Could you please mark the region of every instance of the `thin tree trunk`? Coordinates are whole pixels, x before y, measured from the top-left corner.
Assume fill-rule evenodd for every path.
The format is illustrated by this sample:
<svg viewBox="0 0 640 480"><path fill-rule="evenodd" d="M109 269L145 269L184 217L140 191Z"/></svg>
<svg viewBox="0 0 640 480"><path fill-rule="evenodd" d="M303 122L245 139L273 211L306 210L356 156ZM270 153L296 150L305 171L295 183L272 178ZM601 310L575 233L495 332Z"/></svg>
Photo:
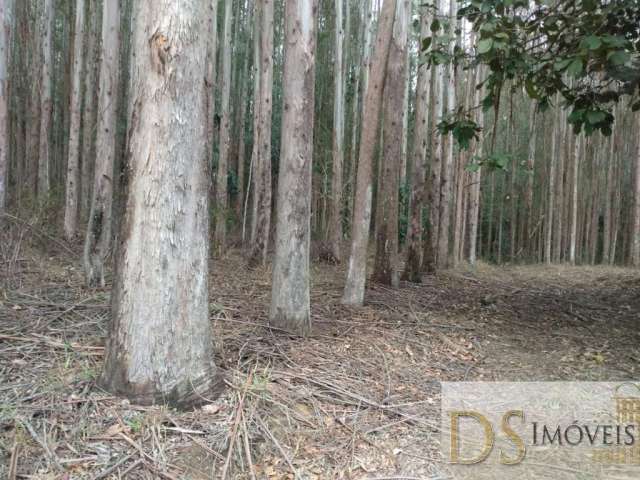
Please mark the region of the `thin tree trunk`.
<svg viewBox="0 0 640 480"><path fill-rule="evenodd" d="M99 64L98 39L98 13L96 0L88 0L88 7L89 19L85 44L86 48L84 59L85 65L84 69L85 75L84 83L82 147L80 181L81 186L80 199L80 217L83 223L89 219L92 200L93 177L95 162L95 144L97 117L97 100L99 96L95 83Z"/></svg>
<svg viewBox="0 0 640 480"><path fill-rule="evenodd" d="M5 0L0 6L0 215L4 213L7 203L7 193L9 166L9 148L11 142L9 120L9 105L10 101L9 82L9 67L11 60L11 48L13 21L14 0Z"/></svg>
<svg viewBox="0 0 640 480"><path fill-rule="evenodd" d="M438 243L436 264L439 269L446 268L450 265L449 246L450 242L451 204L452 185L454 165L454 142L453 135L450 134L442 138L443 148L442 165L441 165L439 217L438 234ZM449 64L445 70L445 80L447 87L447 101L442 110L443 116L454 111L456 107L455 65ZM451 31L453 32L457 10L457 4L456 0L449 0L449 18L451 22ZM450 53L453 53L455 45L451 42L450 49Z"/></svg>
<svg viewBox="0 0 640 480"><path fill-rule="evenodd" d="M528 257L533 256L534 249L531 236L533 233L535 216L533 210L534 186L535 160L536 153L537 131L536 124L537 112L536 103L531 101L530 105L529 118L528 152L527 161L527 179L525 191L524 208L524 212L522 223L523 227L521 238L521 249L525 250Z"/></svg>
<svg viewBox="0 0 640 480"><path fill-rule="evenodd" d="M205 69L207 18L210 13L203 2L192 0L140 0L136 5L134 32L134 51L148 53L136 55L134 62L131 101L133 106L129 147L128 186L125 214L121 227L117 270L112 299L112 319L104 366L100 384L109 391L142 404L161 403L182 408L202 403L218 393L222 384L213 361L213 346L208 307L208 180L205 150L206 143L205 96Z"/></svg>
<svg viewBox="0 0 640 480"><path fill-rule="evenodd" d="M341 263L341 245L343 237L342 218L342 205L344 150L345 99L344 88L344 78L346 63L343 54L344 47L343 6L343 0L335 0L335 42L334 73L334 100L333 123L332 177L329 222L328 248L333 261Z"/></svg>
<svg viewBox="0 0 640 480"><path fill-rule="evenodd" d="M468 227L469 234L468 238L469 246L469 262L472 266L476 265L478 256L478 236L480 214L479 216L482 176L482 172L480 166L471 174L471 189L469 195L470 199ZM482 137L476 142L475 155L478 158L482 158L483 154L484 140ZM476 113L476 122L479 128L484 129L484 113L480 108ZM476 88L474 104L479 104L481 100L481 90ZM482 80L483 70L479 71Z"/></svg>
<svg viewBox="0 0 640 480"><path fill-rule="evenodd" d="M53 45L52 41L53 37L53 27L54 17L53 0L44 0L44 10L42 14L43 24L42 30L43 38L42 48L43 56L41 67L40 100L41 104L40 109L40 126L38 176L38 198L42 201L46 200L50 189L50 144L51 124L53 108L52 93Z"/></svg>
<svg viewBox="0 0 640 480"><path fill-rule="evenodd" d="M428 140L429 117L430 81L431 73L426 63L418 66L415 121L412 158L411 192L410 205L410 210L407 235L407 256L403 279L415 283L421 283L423 243L422 238L423 229L422 224L422 218L425 196L426 157ZM421 19L420 38L429 37L431 20L427 10L423 9L421 13Z"/></svg>
<svg viewBox="0 0 640 480"><path fill-rule="evenodd" d="M556 173L555 177L556 183L556 189L554 203L554 220L553 218L554 241L552 249L552 258L555 263L559 263L562 259L562 253L563 209L564 203L563 199L564 193L564 172L565 164L564 160L566 153L566 138L565 134L566 126L566 116L563 111L560 115L559 135L558 146L557 144L558 152L556 158L555 166Z"/></svg>
<svg viewBox="0 0 640 480"><path fill-rule="evenodd" d="M552 136L550 162L548 180L549 192L548 197L546 223L544 250L544 258L546 264L551 264L552 260L552 245L554 220L555 196L555 190L556 170L558 150L558 135L557 131L560 127L560 107L556 106L554 113L554 120L551 134Z"/></svg>
<svg viewBox="0 0 640 480"><path fill-rule="evenodd" d="M84 19L85 8L84 0L76 0L76 19L73 44L74 44L73 73L71 99L71 114L69 140L69 152L67 164L64 228L64 232L67 239L73 239L77 232L77 225L79 209L78 199L79 193L79 175L81 110L81 77L83 61Z"/></svg>
<svg viewBox="0 0 640 480"><path fill-rule="evenodd" d="M227 228L226 227L228 200L228 171L231 148L231 113L230 106L231 84L231 72L232 28L233 6L232 0L225 0L225 9L223 33L224 46L222 64L221 103L220 150L216 180L216 200L215 209L216 215L214 241L214 252L221 255L226 249Z"/></svg>
<svg viewBox="0 0 640 480"><path fill-rule="evenodd" d="M84 249L84 266L88 286L105 285L105 263L110 251L112 236L113 185L116 138L118 67L120 13L119 2L104 1L103 6L102 38L100 72L100 91L98 105L98 127L96 143L96 157L92 203Z"/></svg>
<svg viewBox="0 0 640 480"><path fill-rule="evenodd" d="M366 269L372 202L372 167L378 133L383 93L385 87L386 69L389 54L396 8L397 0L385 0L380 16L377 36L369 74L363 107L363 119L357 175L356 195L354 205L352 240L350 258L345 288L342 301L346 304L357 305L363 305L366 279Z"/></svg>
<svg viewBox="0 0 640 480"><path fill-rule="evenodd" d="M274 7L273 0L261 0L260 34L259 57L259 88L255 111L257 131L254 135L255 169L254 188L255 208L255 236L250 257L250 266L262 265L266 263L271 227L272 189L271 147L272 125L273 71L274 35Z"/></svg>
<svg viewBox="0 0 640 480"><path fill-rule="evenodd" d="M399 185L402 156L403 119L406 88L407 60L408 28L410 9L409 0L399 0L397 7L387 67L387 76L384 93L384 110L382 172L380 179L381 188L377 196L377 218L380 222L376 224L376 253L373 277L378 282L395 287L399 287L398 256L398 223L399 201Z"/></svg>
<svg viewBox="0 0 640 480"><path fill-rule="evenodd" d="M570 238L569 243L569 260L572 266L576 264L576 252L578 220L578 191L579 171L581 150L582 136L579 136L575 139L573 160L572 179L572 190L571 213Z"/></svg>
<svg viewBox="0 0 640 480"><path fill-rule="evenodd" d="M283 85L283 106L281 156L279 171L277 221L270 316L271 324L304 336L309 334L311 329L309 281L309 264L313 129L315 90L315 63L317 0L290 0L285 3L285 55Z"/></svg>
<svg viewBox="0 0 640 480"><path fill-rule="evenodd" d="M215 100L217 71L218 27L218 6L219 0L210 0L208 3L208 18L206 51L205 90L205 122L206 132L205 156L207 168L208 178L214 178L212 167L215 139L216 137L215 132L216 124L215 120L216 108ZM213 182L211 182L210 189L213 194Z"/></svg>

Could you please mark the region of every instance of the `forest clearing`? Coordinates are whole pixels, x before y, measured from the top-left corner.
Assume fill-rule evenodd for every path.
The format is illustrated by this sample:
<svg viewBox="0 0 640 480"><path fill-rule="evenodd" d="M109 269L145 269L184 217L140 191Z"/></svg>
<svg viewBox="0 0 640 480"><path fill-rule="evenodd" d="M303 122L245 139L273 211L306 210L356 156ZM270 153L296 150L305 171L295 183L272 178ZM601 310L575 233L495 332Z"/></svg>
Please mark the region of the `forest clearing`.
<svg viewBox="0 0 640 480"><path fill-rule="evenodd" d="M509 422L514 415L525 423L524 405L506 412L501 430L521 453L515 460L497 445L486 417L468 414L469 397L460 398L463 417L484 419L484 449L476 463L463 455L458 442L460 410L444 407L448 382L622 382L614 387L619 448L622 426L640 429L640 397L619 396L619 387L638 380L640 319L640 3L637 0L0 0L0 479L460 479L456 465L529 467L526 449ZM547 470L545 479L613 480L603 473L610 465L563 460L560 464L530 464Z"/></svg>

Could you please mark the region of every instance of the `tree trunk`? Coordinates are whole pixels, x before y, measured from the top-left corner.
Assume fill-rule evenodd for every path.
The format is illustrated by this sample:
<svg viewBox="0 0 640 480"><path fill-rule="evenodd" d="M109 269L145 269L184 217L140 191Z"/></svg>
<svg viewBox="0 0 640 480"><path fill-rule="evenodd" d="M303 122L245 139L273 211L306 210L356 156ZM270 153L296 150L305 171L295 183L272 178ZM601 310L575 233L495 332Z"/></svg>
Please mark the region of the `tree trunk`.
<svg viewBox="0 0 640 480"><path fill-rule="evenodd" d="M43 23L42 32L43 37L42 50L43 54L41 68L40 99L41 104L40 109L40 124L38 178L38 198L42 201L46 201L50 188L50 144L51 124L53 107L52 94L53 45L52 43L54 15L53 0L45 0L44 5L44 10L42 14Z"/></svg>
<svg viewBox="0 0 640 480"><path fill-rule="evenodd" d="M631 236L631 262L634 267L640 267L640 142L636 136L637 148L633 169L633 210ZM636 134L640 129L640 115L636 114L636 124L635 128Z"/></svg>
<svg viewBox="0 0 640 480"><path fill-rule="evenodd" d="M92 203L87 230L84 249L84 267L88 286L105 285L105 262L109 254L112 238L112 215L114 166L116 142L117 99L118 74L119 68L118 56L120 39L119 35L120 17L119 2L103 1L102 37L100 73L100 90L98 104L98 126L96 144L96 157Z"/></svg>
<svg viewBox="0 0 640 480"><path fill-rule="evenodd" d="M534 189L534 179L536 150L537 132L536 123L537 111L535 102L531 101L530 105L529 118L528 152L527 161L527 181L525 190L524 209L521 222L523 226L521 238L521 249L525 249L527 257L533 256L534 250L531 235L533 235L534 223L533 207Z"/></svg>
<svg viewBox="0 0 640 480"><path fill-rule="evenodd" d="M273 78L274 26L274 7L273 0L261 0L260 35L259 53L257 57L259 73L258 96L255 101L256 131L254 131L254 148L255 156L254 165L255 231L250 259L250 265L257 266L266 264L271 226L272 189L271 174L271 154Z"/></svg>
<svg viewBox="0 0 640 480"><path fill-rule="evenodd" d="M80 181L81 186L80 201L80 217L84 223L89 219L92 198L93 177L95 162L95 141L96 133L98 92L94 85L99 64L98 40L97 36L98 24L97 0L89 0L88 5L89 18L85 44L86 44L84 75L85 75L84 83L82 147Z"/></svg>
<svg viewBox="0 0 640 480"><path fill-rule="evenodd" d="M288 0L285 5L285 52L283 86L283 107L281 153L278 186L277 228L276 233L270 317L271 324L303 336L308 335L311 331L309 281L309 259L314 106L315 92L315 61L317 0Z"/></svg>
<svg viewBox="0 0 640 480"><path fill-rule="evenodd" d="M447 268L450 263L449 253L451 202L452 184L454 165L454 143L453 134L442 137L443 147L443 152L441 169L440 188L439 220L438 231L438 243L436 263L438 268ZM447 93L446 104L443 104L443 116L454 111L456 107L455 65L449 64L445 70L445 80L447 88ZM448 17L451 22L451 35L456 24L457 3L456 0L450 0L449 5L449 13ZM454 48L454 42L451 42L450 49L450 53L453 54Z"/></svg>
<svg viewBox="0 0 640 480"><path fill-rule="evenodd" d="M70 113L69 152L67 164L64 227L64 232L67 239L73 239L77 232L79 184L79 173L81 121L81 77L83 61L84 19L85 8L84 0L76 0L76 14L73 44L73 72Z"/></svg>
<svg viewBox="0 0 640 480"><path fill-rule="evenodd" d="M376 253L373 277L378 282L395 287L399 287L398 256L398 233L399 187L400 172L402 157L404 104L406 91L408 26L410 10L409 0L399 0L396 10L396 15L387 66L384 101L383 148L381 175L379 181L381 188L377 193Z"/></svg>
<svg viewBox="0 0 640 480"><path fill-rule="evenodd" d="M344 128L345 120L344 108L345 104L344 85L344 75L346 64L343 54L344 47L343 6L343 0L335 0L335 42L334 73L334 99L333 122L333 147L332 178L329 223L328 248L333 261L339 263L341 259L341 245L343 237L342 218L343 166L344 162Z"/></svg>
<svg viewBox="0 0 640 480"><path fill-rule="evenodd" d="M560 127L560 107L556 106L554 113L554 120L551 135L552 137L550 161L548 179L548 187L549 185L546 222L544 249L544 260L546 264L551 264L552 260L552 246L554 219L554 207L556 169L558 150L558 133L557 131Z"/></svg>
<svg viewBox="0 0 640 480"><path fill-rule="evenodd" d="M364 300L368 248L372 203L372 167L379 127L380 116L386 75L386 66L388 60L393 29L397 0L385 0L380 14L378 30L375 46L375 50L372 57L363 106L361 137L356 182L357 181L352 229L352 242L347 277L342 301L346 304L357 305L362 305Z"/></svg>
<svg viewBox="0 0 640 480"><path fill-rule="evenodd" d="M482 174L481 168L477 168L471 175L470 203L469 210L468 230L469 254L469 262L472 266L477 264L478 251L477 253L478 239L479 214ZM478 159L483 157L483 139L482 137L476 142L475 155ZM476 123L482 130L484 127L484 114L481 108L476 111ZM476 88L474 104L478 105L481 100L481 90ZM479 70L480 78L483 80L482 76L483 70Z"/></svg>
<svg viewBox="0 0 640 480"><path fill-rule="evenodd" d="M216 395L221 385L213 360L212 336L208 308L208 170L205 160L206 133L204 84L208 10L204 2L192 0L140 0L136 5L134 29L134 61L131 102L133 106L129 143L128 192L121 230L117 268L112 298L113 317L100 384L109 391L141 404L161 403L179 407L190 407Z"/></svg>
<svg viewBox="0 0 640 480"><path fill-rule="evenodd" d="M616 131L609 138L609 151L606 181L605 194L604 217L603 246L603 251L602 264L610 264L610 262L612 220L612 201L614 177L614 173L616 150Z"/></svg>
<svg viewBox="0 0 640 480"><path fill-rule="evenodd" d="M9 67L11 59L10 52L11 48L13 21L14 0L5 0L0 6L0 216L5 212L7 201L7 193L9 166L9 148L11 143L9 121Z"/></svg>
<svg viewBox="0 0 640 480"><path fill-rule="evenodd" d="M207 30L205 84L205 119L206 133L205 156L207 168L208 178L214 178L212 171L212 167L215 138L215 114L216 106L215 101L217 70L218 26L218 0L210 0L208 3L208 23ZM213 194L213 181L210 186Z"/></svg>
<svg viewBox="0 0 640 480"><path fill-rule="evenodd" d="M572 266L576 264L576 249L578 220L578 191L579 171L581 150L582 136L575 137L572 176L572 192L570 229L569 250L569 260Z"/></svg>
<svg viewBox="0 0 640 480"><path fill-rule="evenodd" d="M225 0L225 9L223 33L224 47L222 63L221 108L220 143L220 150L216 180L216 200L215 209L216 215L214 241L214 251L217 255L225 252L227 231L226 227L228 200L228 191L227 187L228 177L228 168L231 149L231 113L230 106L231 84L231 65L233 4L232 0Z"/></svg>
<svg viewBox="0 0 640 480"><path fill-rule="evenodd" d="M423 244L422 239L422 216L424 204L427 144L429 137L429 116L430 83L431 72L425 62L418 67L414 140L412 158L411 193L410 204L410 211L407 235L407 256L403 279L415 283L421 282ZM421 13L421 19L420 38L426 38L430 33L430 16L425 8Z"/></svg>

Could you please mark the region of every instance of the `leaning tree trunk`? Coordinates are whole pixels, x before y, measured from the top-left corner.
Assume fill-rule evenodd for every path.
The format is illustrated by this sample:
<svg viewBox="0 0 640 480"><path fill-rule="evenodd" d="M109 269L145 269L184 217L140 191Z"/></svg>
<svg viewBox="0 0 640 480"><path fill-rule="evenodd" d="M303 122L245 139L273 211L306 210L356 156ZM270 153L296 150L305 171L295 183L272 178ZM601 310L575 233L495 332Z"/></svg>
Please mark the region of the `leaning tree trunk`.
<svg viewBox="0 0 640 480"><path fill-rule="evenodd" d="M230 106L231 84L232 17L233 7L233 0L225 0L224 30L223 31L224 47L222 65L221 108L220 143L220 150L216 180L216 199L215 210L216 214L214 242L214 251L218 254L223 253L226 248L226 240L227 232L226 225L228 201L228 191L227 187L228 177L228 168L231 149L231 111Z"/></svg>
<svg viewBox="0 0 640 480"><path fill-rule="evenodd" d="M328 246L330 255L335 262L341 262L341 245L343 236L342 221L342 205L344 150L344 131L345 117L344 108L345 104L344 85L345 59L343 55L345 34L343 24L343 0L335 0L335 46L334 69L334 98L333 121L333 136L332 141L333 155L329 223L328 230Z"/></svg>
<svg viewBox="0 0 640 480"><path fill-rule="evenodd" d="M385 0L380 14L378 30L366 88L363 106L363 119L356 182L357 180L352 229L352 243L346 283L342 301L346 304L357 305L363 305L366 279L366 270L372 203L372 166L377 140L382 100L386 76L386 66L388 60L395 16L397 0Z"/></svg>
<svg viewBox="0 0 640 480"><path fill-rule="evenodd" d="M315 93L315 61L317 0L287 0L285 8L285 48L283 86L282 148L278 183L277 223L270 317L271 324L304 336L310 333L309 259L314 105Z"/></svg>
<svg viewBox="0 0 640 480"><path fill-rule="evenodd" d="M96 145L96 160L94 172L94 182L92 202L84 248L84 265L87 284L90 286L105 285L104 271L106 258L108 257L112 239L112 217L114 166L116 143L117 95L119 61L118 57L120 38L119 34L120 16L119 2L103 1L102 37L100 73L100 89L98 105L98 125Z"/></svg>
<svg viewBox="0 0 640 480"><path fill-rule="evenodd" d="M0 7L0 216L6 210L7 196L6 190L8 182L9 160L10 133L9 124L9 80L8 76L10 61L11 33L13 25L13 18L14 0L4 0Z"/></svg>
<svg viewBox="0 0 640 480"><path fill-rule="evenodd" d="M407 237L407 256L403 279L412 282L421 283L421 278L423 245L422 240L422 216L424 204L426 166L425 159L427 151L429 120L430 76L430 70L425 62L418 67L416 102L414 144L413 142L410 210ZM430 35L430 16L425 8L421 13L421 26L420 35L422 39Z"/></svg>
<svg viewBox="0 0 640 480"><path fill-rule="evenodd" d="M253 156L254 178L254 227L250 260L252 266L262 265L266 263L271 225L271 206L272 200L271 167L272 104L273 90L274 15L274 7L273 0L261 0L259 12L255 13L260 16L259 24L259 50L257 70L258 80L258 90L254 105L255 125L257 134L254 133L254 152Z"/></svg>
<svg viewBox="0 0 640 480"><path fill-rule="evenodd" d="M399 286L398 265L398 234L399 184L402 154L405 97L406 91L408 26L410 10L409 0L398 0L392 38L387 66L387 76L385 87L383 138L383 150L381 174L379 181L381 187L377 196L376 237L376 252L373 278L378 282L395 287Z"/></svg>
<svg viewBox="0 0 640 480"><path fill-rule="evenodd" d="M183 408L201 403L217 393L221 384L213 360L213 347L208 305L208 182L206 158L205 86L207 17L211 12L200 0L139 0L135 5L133 47L138 54L134 58L131 97L132 108L127 167L127 196L119 240L117 268L112 299L112 319L101 385L109 391L142 404L162 403Z"/></svg>
<svg viewBox="0 0 640 480"><path fill-rule="evenodd" d="M40 100L41 104L40 109L40 126L38 176L38 196L41 201L45 200L49 193L50 187L50 145L51 123L53 110L52 91L53 47L52 41L53 37L53 29L54 15L53 0L45 0L43 14L43 27L42 32L43 36L42 51L43 55L41 67Z"/></svg>
<svg viewBox="0 0 640 480"><path fill-rule="evenodd" d="M65 200L64 232L67 239L73 239L77 232L77 227L79 208L78 198L79 194L79 174L81 119L81 77L83 61L82 55L83 51L84 29L84 15L85 9L84 0L77 0L76 5L75 31L74 32L73 71L70 112L71 113L69 139Z"/></svg>

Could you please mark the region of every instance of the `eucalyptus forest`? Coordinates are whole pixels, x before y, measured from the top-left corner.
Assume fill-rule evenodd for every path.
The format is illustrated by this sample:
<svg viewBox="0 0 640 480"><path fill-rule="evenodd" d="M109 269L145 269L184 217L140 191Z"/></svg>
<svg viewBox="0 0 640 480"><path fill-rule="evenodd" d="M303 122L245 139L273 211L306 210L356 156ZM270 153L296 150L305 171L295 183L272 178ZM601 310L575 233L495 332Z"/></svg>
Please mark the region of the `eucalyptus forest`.
<svg viewBox="0 0 640 480"><path fill-rule="evenodd" d="M633 0L0 0L0 477L11 479L439 479L452 478L440 448L440 382L503 381L632 381L639 375L640 267L640 4ZM585 465L572 465L563 478L596 478Z"/></svg>

